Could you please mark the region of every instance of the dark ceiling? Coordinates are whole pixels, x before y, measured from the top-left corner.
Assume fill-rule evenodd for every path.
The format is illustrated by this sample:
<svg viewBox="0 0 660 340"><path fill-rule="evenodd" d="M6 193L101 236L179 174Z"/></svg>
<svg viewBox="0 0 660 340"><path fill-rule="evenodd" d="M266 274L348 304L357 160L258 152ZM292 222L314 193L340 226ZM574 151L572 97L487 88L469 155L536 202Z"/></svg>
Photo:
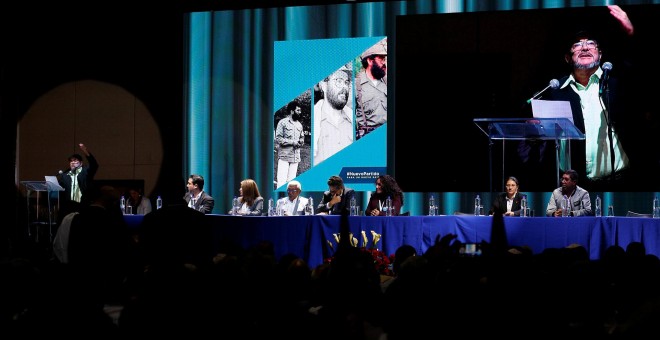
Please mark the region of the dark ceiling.
<svg viewBox="0 0 660 340"><path fill-rule="evenodd" d="M361 3L376 2L376 1L354 0L326 0L322 1L318 0L281 0L277 1L273 0L178 0L181 11L187 12L211 10L229 10L278 7L321 5L344 4Z"/></svg>

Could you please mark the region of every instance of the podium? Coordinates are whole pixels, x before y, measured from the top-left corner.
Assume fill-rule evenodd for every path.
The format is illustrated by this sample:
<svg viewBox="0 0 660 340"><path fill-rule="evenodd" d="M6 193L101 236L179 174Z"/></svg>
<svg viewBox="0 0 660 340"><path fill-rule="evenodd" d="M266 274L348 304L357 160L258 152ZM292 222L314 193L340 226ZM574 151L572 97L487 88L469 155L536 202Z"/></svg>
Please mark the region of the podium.
<svg viewBox="0 0 660 340"><path fill-rule="evenodd" d="M59 210L59 192L65 190L59 184L51 181L22 181L21 183L25 188L26 192L27 212L27 231L28 237L32 238L32 230L35 229L35 242L39 242L39 235L40 227L47 226L49 233L49 242L53 241L53 225L57 223L57 214Z"/></svg>
<svg viewBox="0 0 660 340"><path fill-rule="evenodd" d="M472 120L482 132L488 137L489 143L489 156L490 160L489 164L489 181L491 190L493 191L493 169L492 148L494 140L501 140L503 149L502 158L502 173L504 174L505 167L504 150L504 144L508 141L531 141L538 140L555 142L555 158L557 182L557 186L560 186L560 166L559 151L560 141L581 140L585 140L585 134L578 130L575 126L568 118L476 118ZM570 142L565 153L568 161L568 168L570 168Z"/></svg>

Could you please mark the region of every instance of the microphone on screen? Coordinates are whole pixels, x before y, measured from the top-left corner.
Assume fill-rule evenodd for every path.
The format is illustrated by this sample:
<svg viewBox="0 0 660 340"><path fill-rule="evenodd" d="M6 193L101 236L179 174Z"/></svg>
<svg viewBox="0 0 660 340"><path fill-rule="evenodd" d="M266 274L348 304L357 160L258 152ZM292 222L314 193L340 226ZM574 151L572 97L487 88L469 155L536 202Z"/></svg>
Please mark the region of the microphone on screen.
<svg viewBox="0 0 660 340"><path fill-rule="evenodd" d="M549 88L555 89L559 88L560 85L558 80L556 79L552 79L546 87L541 90L537 92L529 99L527 101L528 105L532 100L536 99L542 95L546 90L551 89Z"/></svg>
<svg viewBox="0 0 660 340"><path fill-rule="evenodd" d="M602 77L601 78L599 82L599 94L603 94L603 90L607 88L607 83L609 79L609 74L612 69L613 64L609 62L605 62L601 67L603 71Z"/></svg>

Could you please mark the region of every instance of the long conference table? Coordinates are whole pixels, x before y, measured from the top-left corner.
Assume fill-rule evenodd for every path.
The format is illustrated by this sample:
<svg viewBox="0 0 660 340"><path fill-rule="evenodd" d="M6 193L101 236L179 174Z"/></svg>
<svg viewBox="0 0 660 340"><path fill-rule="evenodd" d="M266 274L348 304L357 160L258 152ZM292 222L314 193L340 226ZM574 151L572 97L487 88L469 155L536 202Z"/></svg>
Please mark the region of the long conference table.
<svg viewBox="0 0 660 340"><path fill-rule="evenodd" d="M599 259L604 250L614 244L625 248L631 242L641 242L646 248L646 252L660 257L660 219L637 217L568 217L564 218L544 217L504 217L504 226L508 244L512 246L529 246L535 255L547 248L562 248L576 243L586 248L592 260ZM209 221L212 231L214 247L219 247L225 240L230 240L247 249L262 241L273 242L276 259L289 252L304 258L311 268L323 263L324 259L332 255L337 246L335 235L339 235L343 217L325 215L305 216L235 216L210 214L205 216ZM489 216L448 215L444 216L402 216L388 217L354 216L344 217L350 231L357 240L358 247L363 246L362 230L367 238L367 248L373 248L373 232L381 236L375 247L387 254L393 254L399 246L406 244L413 245L421 255L434 244L438 236L455 234L458 240L464 243L490 242L493 217ZM125 219L131 228L139 228L144 215L126 215Z"/></svg>

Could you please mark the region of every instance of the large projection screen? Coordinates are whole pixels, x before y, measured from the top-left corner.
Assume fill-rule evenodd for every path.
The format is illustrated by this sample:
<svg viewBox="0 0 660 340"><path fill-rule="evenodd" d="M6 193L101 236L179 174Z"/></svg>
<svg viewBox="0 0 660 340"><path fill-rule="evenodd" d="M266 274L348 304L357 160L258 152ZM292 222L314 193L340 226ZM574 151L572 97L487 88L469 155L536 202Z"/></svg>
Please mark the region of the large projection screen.
<svg viewBox="0 0 660 340"><path fill-rule="evenodd" d="M476 118L519 118L532 117L526 101L537 91L548 85L549 81L567 75L570 69L564 59L568 44L579 30L586 29L598 35L603 52L602 62L609 61L614 65L613 73L622 70L633 53L635 67L644 67L643 74L634 88L638 93L637 106L629 112L617 112L620 118L635 120L639 125L633 137L636 145L658 145L658 108L653 103L653 94L658 92L656 64L644 49L653 39L653 21L660 17L659 6L633 6L625 8L636 29L636 36L629 41L605 6L581 8L415 15L397 17L396 44L396 100L395 155L394 170L400 185L410 191L470 192L503 191L503 179L512 175L521 179L521 191L551 191L557 184L554 158L531 170L523 164L516 152L517 143L495 141L491 144L487 135L472 122ZM655 146L643 151L638 147L629 152L641 154L641 163L636 164L645 175L638 178L624 191L656 191L660 189L657 173L659 156Z"/></svg>

